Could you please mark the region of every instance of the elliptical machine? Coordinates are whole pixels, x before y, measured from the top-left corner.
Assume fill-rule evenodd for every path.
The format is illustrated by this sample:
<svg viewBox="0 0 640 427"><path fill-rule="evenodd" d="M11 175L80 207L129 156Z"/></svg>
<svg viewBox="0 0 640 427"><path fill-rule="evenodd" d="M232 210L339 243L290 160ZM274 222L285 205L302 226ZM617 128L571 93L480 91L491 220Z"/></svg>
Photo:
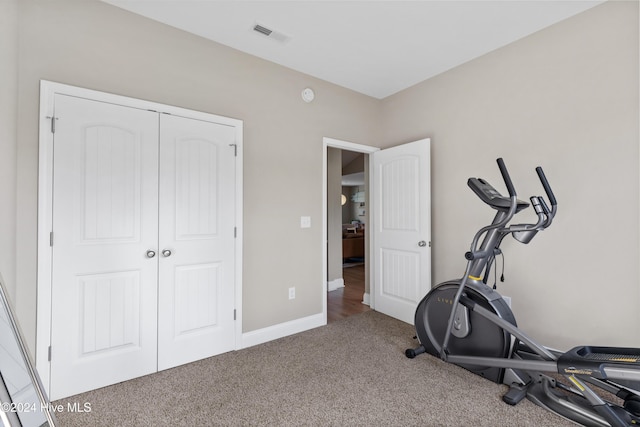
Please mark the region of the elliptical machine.
<svg viewBox="0 0 640 427"><path fill-rule="evenodd" d="M509 224L515 214L528 207L529 203L517 199L516 192L504 162L500 157L497 162L510 196L504 196L482 178L469 178L468 185L481 200L497 211L491 224L479 230L473 238L470 250L465 255L467 267L462 279L442 283L433 288L418 304L415 315L415 327L420 346L406 350L405 354L409 359L426 352L496 382L510 386L503 399L508 404L515 405L526 397L535 403L563 417L587 426L600 427L624 427L640 425L640 349L632 348L579 346L565 353L550 349L537 343L518 328L512 311L501 295L488 284L491 269L504 238L510 234L521 243L529 243L538 232L550 226L557 211L557 202L541 166L535 169L551 204L551 209L542 196L534 196L529 199L539 220L534 224Z"/></svg>

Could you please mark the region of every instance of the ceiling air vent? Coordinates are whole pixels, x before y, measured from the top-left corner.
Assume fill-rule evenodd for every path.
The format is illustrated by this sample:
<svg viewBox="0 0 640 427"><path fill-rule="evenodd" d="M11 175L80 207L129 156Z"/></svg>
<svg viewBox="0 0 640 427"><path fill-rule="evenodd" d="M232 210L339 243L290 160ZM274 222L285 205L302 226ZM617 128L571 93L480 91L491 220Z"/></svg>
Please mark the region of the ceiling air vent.
<svg viewBox="0 0 640 427"><path fill-rule="evenodd" d="M254 31L281 43L284 43L290 40L290 37L280 32L271 29L261 24L256 23L253 27L253 31Z"/></svg>
<svg viewBox="0 0 640 427"><path fill-rule="evenodd" d="M271 35L273 31L259 24L256 24L253 28L253 30L258 32L267 36L269 36Z"/></svg>

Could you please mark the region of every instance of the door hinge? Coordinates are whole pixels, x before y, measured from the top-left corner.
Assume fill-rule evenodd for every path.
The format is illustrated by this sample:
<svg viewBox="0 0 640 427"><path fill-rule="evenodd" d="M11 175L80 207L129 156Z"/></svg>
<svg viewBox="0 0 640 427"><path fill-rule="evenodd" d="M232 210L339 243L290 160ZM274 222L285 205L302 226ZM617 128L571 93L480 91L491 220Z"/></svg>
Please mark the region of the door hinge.
<svg viewBox="0 0 640 427"><path fill-rule="evenodd" d="M50 362L52 359L52 348L50 345L48 348L48 361Z"/></svg>
<svg viewBox="0 0 640 427"><path fill-rule="evenodd" d="M237 238L237 227L234 227L234 238Z"/></svg>
<svg viewBox="0 0 640 427"><path fill-rule="evenodd" d="M56 122L58 119L57 117L53 116L48 116L45 118L50 119L51 119L51 133L55 133L56 126Z"/></svg>
<svg viewBox="0 0 640 427"><path fill-rule="evenodd" d="M233 143L235 144L230 144L228 145L234 147L234 156L237 157L237 144Z"/></svg>
<svg viewBox="0 0 640 427"><path fill-rule="evenodd" d="M50 247L54 246L53 245L53 232L50 232Z"/></svg>
<svg viewBox="0 0 640 427"><path fill-rule="evenodd" d="M233 319L235 322L236 318L236 309L234 309L234 315Z"/></svg>

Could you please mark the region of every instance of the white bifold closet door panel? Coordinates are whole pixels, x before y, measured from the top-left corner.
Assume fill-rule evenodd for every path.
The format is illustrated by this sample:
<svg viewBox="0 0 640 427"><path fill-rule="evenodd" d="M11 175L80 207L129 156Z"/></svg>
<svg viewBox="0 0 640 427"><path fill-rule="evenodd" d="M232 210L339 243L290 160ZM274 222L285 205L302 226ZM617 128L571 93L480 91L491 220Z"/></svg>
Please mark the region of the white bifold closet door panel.
<svg viewBox="0 0 640 427"><path fill-rule="evenodd" d="M159 336L158 370L164 369L232 350L234 343L234 278L235 164L234 127L181 117L161 115L160 163L161 175L160 181L159 274Z"/></svg>
<svg viewBox="0 0 640 427"><path fill-rule="evenodd" d="M157 258L147 258L147 250L157 251L158 213L158 113L66 96L57 95L55 101L57 125L54 141L53 262L52 279L51 399L70 395L157 371Z"/></svg>
<svg viewBox="0 0 640 427"><path fill-rule="evenodd" d="M235 283L234 269L235 175L235 128L227 125L165 114L63 95L55 95L56 130L54 137L53 233L51 372L50 397L56 399L112 384L232 350L235 345L234 309Z"/></svg>

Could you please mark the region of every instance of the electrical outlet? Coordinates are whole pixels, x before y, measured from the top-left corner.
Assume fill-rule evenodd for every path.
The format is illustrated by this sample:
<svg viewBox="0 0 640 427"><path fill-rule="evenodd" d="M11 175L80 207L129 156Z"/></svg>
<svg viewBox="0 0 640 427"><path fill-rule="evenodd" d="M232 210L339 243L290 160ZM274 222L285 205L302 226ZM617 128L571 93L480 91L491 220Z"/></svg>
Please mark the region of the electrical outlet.
<svg viewBox="0 0 640 427"><path fill-rule="evenodd" d="M290 287L288 290L289 301L290 300L295 299L295 287Z"/></svg>

